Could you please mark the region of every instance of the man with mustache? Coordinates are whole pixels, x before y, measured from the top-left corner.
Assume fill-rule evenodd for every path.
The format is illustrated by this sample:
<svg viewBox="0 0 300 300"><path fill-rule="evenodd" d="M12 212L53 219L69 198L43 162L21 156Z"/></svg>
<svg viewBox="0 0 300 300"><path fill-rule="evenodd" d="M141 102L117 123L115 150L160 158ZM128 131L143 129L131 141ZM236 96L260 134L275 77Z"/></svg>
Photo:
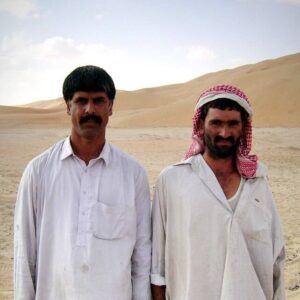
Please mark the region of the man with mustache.
<svg viewBox="0 0 300 300"><path fill-rule="evenodd" d="M32 160L25 169L19 188L15 212L14 274L15 286L15 299L30 299L51 300L71 299L150 300L150 265L151 259L150 228L150 201L148 182L145 171L137 161L106 141L106 128L113 109L113 105L116 92L113 80L104 69L94 66L84 66L76 69L67 76L63 85L63 94L72 123L71 135Z"/></svg>
<svg viewBox="0 0 300 300"><path fill-rule="evenodd" d="M252 110L248 99L244 93L234 86L226 85L217 85L204 92L200 97L197 103L193 120L193 142L187 152L185 160L167 168L160 174L156 186L153 207L152 267L151 276L153 299L188 300L200 299L215 300L281 300L285 299L284 286L284 243L279 218L268 182L266 167L258 161L256 155L250 155L252 136L252 127L251 122Z"/></svg>

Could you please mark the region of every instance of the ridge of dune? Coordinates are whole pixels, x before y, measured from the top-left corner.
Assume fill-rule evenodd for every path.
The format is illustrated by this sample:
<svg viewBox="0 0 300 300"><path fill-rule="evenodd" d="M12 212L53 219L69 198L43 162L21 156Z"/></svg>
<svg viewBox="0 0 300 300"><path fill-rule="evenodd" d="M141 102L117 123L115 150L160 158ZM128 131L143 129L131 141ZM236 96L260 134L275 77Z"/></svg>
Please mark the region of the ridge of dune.
<svg viewBox="0 0 300 300"><path fill-rule="evenodd" d="M12 114L43 114L47 115L47 114L59 111L61 111L61 109L56 108L58 107L51 108L43 108L42 106L38 107L40 106L10 106L0 105L0 115L7 114L5 113ZM45 106L46 107L47 107L47 102Z"/></svg>
<svg viewBox="0 0 300 300"><path fill-rule="evenodd" d="M131 91L118 91L114 105L114 113L110 121L110 126L130 128L139 127L191 127L191 120L196 100L203 91L214 84L232 84L242 89L249 96L254 112L253 123L255 127L300 127L300 102L298 98L300 91L300 52L275 59L266 60L258 63L245 65L232 69L228 69L203 75L187 82ZM65 114L66 110L64 100L60 98L52 100L33 102L20 107L10 108L0 106L0 113L2 117L11 114L18 115L16 122L20 125L22 117L28 126L34 127L38 125L47 127L69 126L69 119ZM1 126L8 126L2 119ZM13 125L14 119L10 119L9 123ZM42 118L36 115L42 113Z"/></svg>
<svg viewBox="0 0 300 300"><path fill-rule="evenodd" d="M48 100L42 100L29 103L22 105L20 105L20 107L33 108L48 109L57 110L64 109L65 107L65 103L63 98L61 96L60 98Z"/></svg>
<svg viewBox="0 0 300 300"><path fill-rule="evenodd" d="M255 127L300 127L300 121L299 115L300 111L300 103L297 98L300 92L300 53L282 57L277 59L267 60L256 64L246 65L233 69L210 73L181 84L177 84L148 89L139 90L134 92L124 92L118 95L116 103L116 109L120 116L113 119L113 125L117 127L126 127L141 126L148 127L157 126L166 127L170 126L187 127L191 127L191 120L196 100L203 91L212 85L225 83L235 85L242 89L249 97L254 110L254 115L253 122Z"/></svg>

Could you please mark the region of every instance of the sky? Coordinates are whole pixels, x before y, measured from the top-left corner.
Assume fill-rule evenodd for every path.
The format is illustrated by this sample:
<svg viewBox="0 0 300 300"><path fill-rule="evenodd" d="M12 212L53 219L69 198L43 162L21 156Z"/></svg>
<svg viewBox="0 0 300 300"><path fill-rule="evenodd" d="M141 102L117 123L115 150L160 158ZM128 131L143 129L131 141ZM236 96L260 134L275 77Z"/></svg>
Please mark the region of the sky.
<svg viewBox="0 0 300 300"><path fill-rule="evenodd" d="M97 65L105 69L112 77L118 90L133 90L176 83L182 83L208 73L300 52L300 0L154 0L0 0L0 105L17 105L40 100L54 99L62 96L62 84L65 77L76 67L89 64Z"/></svg>

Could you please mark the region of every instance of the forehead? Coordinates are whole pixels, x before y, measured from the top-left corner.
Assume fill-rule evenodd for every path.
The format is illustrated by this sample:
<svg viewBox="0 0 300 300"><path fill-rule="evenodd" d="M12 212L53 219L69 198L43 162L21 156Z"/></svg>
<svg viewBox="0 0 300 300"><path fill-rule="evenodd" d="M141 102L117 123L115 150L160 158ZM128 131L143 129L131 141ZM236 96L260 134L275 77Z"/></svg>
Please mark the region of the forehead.
<svg viewBox="0 0 300 300"><path fill-rule="evenodd" d="M206 118L206 120L209 120L216 119L224 121L233 120L237 120L241 121L241 115L240 111L227 109L223 110L216 108L209 108Z"/></svg>
<svg viewBox="0 0 300 300"><path fill-rule="evenodd" d="M93 99L95 98L99 98L99 97L108 99L107 93L102 91L95 92L91 91L91 92L82 91L78 91L74 93L73 98L73 99L80 98L89 98Z"/></svg>

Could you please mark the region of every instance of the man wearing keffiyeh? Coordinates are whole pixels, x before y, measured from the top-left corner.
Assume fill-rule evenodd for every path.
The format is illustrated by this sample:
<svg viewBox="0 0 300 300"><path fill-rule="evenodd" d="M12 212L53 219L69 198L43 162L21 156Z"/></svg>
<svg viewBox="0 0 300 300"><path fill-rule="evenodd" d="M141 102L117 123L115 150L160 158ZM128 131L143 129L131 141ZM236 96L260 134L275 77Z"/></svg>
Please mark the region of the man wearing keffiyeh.
<svg viewBox="0 0 300 300"><path fill-rule="evenodd" d="M284 242L279 218L268 182L266 168L255 155L250 155L252 140L252 109L246 95L236 87L229 85L217 85L204 92L198 99L193 120L193 140L185 156L185 160L163 170L157 181L154 198L152 215L153 223L152 260L151 282L154 300L169 299L174 300L189 299L230 300L276 300L285 300L284 285Z"/></svg>

